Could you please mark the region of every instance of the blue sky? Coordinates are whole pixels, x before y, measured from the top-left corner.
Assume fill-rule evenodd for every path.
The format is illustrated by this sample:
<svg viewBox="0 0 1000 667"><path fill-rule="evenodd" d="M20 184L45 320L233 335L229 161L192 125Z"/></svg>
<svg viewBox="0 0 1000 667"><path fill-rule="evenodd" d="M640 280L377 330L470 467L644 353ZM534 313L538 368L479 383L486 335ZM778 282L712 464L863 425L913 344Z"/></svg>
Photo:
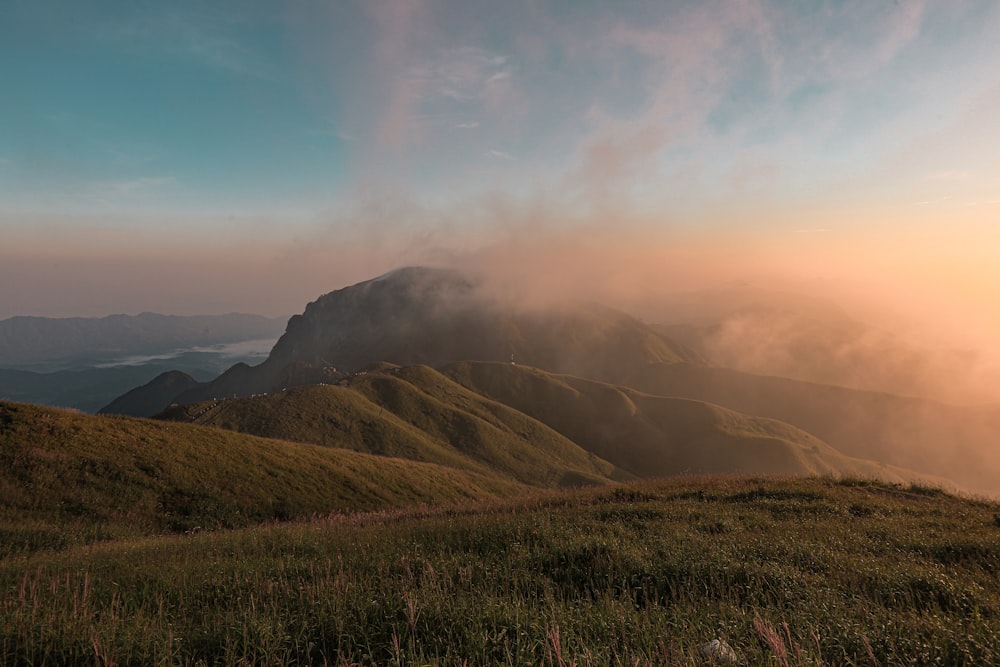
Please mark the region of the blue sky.
<svg viewBox="0 0 1000 667"><path fill-rule="evenodd" d="M85 2L62 0L6 0L0 30L0 184L1 280L30 287L0 294L0 317L16 314L92 314L135 310L295 312L318 294L406 262L452 258L537 231L545 239L591 235L595 246L625 239L642 247L684 239L755 245L759 262L768 263L808 234L798 256L820 253L842 271L861 241L874 257L913 229L915 254L895 262L903 282L933 263L967 267L954 284L988 292L1000 285L990 268L1000 204L1000 5L992 0L867 0L832 2L741 0L635 2L433 2L428 0L243 2Z"/></svg>

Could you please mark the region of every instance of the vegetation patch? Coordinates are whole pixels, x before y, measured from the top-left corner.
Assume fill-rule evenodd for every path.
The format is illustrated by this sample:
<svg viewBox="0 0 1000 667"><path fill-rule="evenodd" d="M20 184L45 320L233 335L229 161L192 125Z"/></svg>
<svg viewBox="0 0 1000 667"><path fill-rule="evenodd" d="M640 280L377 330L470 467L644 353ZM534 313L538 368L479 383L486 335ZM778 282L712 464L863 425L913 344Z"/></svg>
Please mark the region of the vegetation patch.
<svg viewBox="0 0 1000 667"><path fill-rule="evenodd" d="M40 664L559 665L704 665L704 645L719 638L747 665L980 665L1000 662L1000 635L995 631L1000 605L995 572L1000 534L992 524L998 505L942 494L914 495L902 486L843 483L828 479L793 480L684 478L607 488L538 492L512 499L316 516L309 520L159 537L120 537L100 544L47 546L50 524L24 524L38 543L0 559L0 663L14 665ZM828 505L833 511L774 516L774 504ZM876 488L881 509L858 519L850 508L869 504ZM197 505L201 497L176 499Z"/></svg>

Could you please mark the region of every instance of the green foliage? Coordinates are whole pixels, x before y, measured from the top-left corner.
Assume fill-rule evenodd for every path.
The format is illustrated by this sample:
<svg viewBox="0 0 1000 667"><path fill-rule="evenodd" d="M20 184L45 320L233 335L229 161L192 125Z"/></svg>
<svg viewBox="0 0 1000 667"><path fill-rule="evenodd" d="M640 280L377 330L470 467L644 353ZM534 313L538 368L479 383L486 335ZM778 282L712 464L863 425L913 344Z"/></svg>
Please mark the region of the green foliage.
<svg viewBox="0 0 1000 667"><path fill-rule="evenodd" d="M567 492L539 492L519 499L316 517L301 523L269 524L232 531L143 539L15 556L0 561L0 660L3 664L322 664L702 665L701 645L718 636L734 647L743 665L982 665L1000 662L1000 592L995 585L1000 549L996 504L867 480L687 478Z"/></svg>

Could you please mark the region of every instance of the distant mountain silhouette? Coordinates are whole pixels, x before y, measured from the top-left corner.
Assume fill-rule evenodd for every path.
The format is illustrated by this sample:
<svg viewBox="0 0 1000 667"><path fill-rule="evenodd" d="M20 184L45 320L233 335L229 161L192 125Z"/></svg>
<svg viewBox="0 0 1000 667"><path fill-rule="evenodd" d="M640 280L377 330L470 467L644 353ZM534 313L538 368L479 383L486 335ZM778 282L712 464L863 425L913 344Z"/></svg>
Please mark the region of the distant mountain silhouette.
<svg viewBox="0 0 1000 667"><path fill-rule="evenodd" d="M0 366L22 367L43 362L72 362L83 358L86 362L101 355L134 355L157 354L177 349L275 337L281 333L284 318L267 318L259 315L235 314L208 316L178 316L144 313L135 316L115 315L99 318L54 318L21 316L0 320Z"/></svg>
<svg viewBox="0 0 1000 667"><path fill-rule="evenodd" d="M133 389L117 398L98 412L102 414L138 415L153 414L162 410L165 405L169 405L178 395L201 384L188 374L178 371L169 371L161 374L145 385Z"/></svg>
<svg viewBox="0 0 1000 667"><path fill-rule="evenodd" d="M167 401L183 403L269 392L286 387L335 380L379 361L408 366L421 364L435 367L462 360L516 362L552 371L614 381L643 365L693 360L697 357L626 313L592 303L565 304L544 310L526 308L495 298L475 280L454 270L408 267L326 294L308 305L303 314L292 317L268 359L258 366L236 365L211 382L194 386ZM158 411L128 414L147 417Z"/></svg>

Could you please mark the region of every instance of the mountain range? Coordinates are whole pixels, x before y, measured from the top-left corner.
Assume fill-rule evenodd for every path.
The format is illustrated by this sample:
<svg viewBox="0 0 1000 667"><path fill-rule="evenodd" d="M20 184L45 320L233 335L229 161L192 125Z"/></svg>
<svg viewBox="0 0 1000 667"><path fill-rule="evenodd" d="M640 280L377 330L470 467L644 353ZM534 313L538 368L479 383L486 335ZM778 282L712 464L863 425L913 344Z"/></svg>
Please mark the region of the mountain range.
<svg viewBox="0 0 1000 667"><path fill-rule="evenodd" d="M324 295L308 305L303 313L292 317L267 360L256 366L236 365L209 383L192 382L170 402L184 403L269 392L290 386L337 380L378 362L435 367L461 360L507 361L611 382L625 377L629 371L647 364L698 360L697 356L626 313L593 303L568 303L545 309L525 308L491 295L486 286L456 271L410 267ZM151 416L167 405L145 397L163 395L161 377L107 406L101 412Z"/></svg>
<svg viewBox="0 0 1000 667"><path fill-rule="evenodd" d="M93 413L124 392L169 371L178 371L201 381L208 381L237 362L259 363L284 329L285 319L242 314L211 316L173 316L143 313L135 316L117 315L100 318L63 318L17 317L0 321L0 399L77 409Z"/></svg>
<svg viewBox="0 0 1000 667"><path fill-rule="evenodd" d="M562 303L550 308L520 305L497 295L486 282L452 270L410 267L323 295L292 318L263 364L238 364L207 383L180 373L164 374L112 401L102 412L182 421L260 436L406 458L480 472L491 470L520 483L543 486L692 473L819 474L929 480L982 493L993 492L998 463L988 445L1000 426L1000 409L963 407L925 399L744 372L709 365L701 351L626 313L594 303ZM558 467L544 462L553 452L561 452Z"/></svg>
<svg viewBox="0 0 1000 667"><path fill-rule="evenodd" d="M163 315L149 312L136 315L115 315L99 318L57 318L22 316L0 320L0 367L40 370L54 370L94 366L97 360L109 361L131 355L157 355L179 349L269 338L280 334L283 319L236 313L223 315L193 316Z"/></svg>

